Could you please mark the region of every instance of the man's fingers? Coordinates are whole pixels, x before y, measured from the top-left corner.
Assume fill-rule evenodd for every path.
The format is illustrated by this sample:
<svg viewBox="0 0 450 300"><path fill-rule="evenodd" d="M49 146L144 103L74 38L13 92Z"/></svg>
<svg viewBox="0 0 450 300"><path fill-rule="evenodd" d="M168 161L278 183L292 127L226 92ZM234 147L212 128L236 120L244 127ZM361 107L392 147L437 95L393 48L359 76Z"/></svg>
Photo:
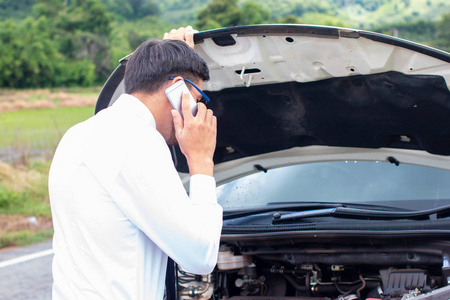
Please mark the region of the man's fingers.
<svg viewBox="0 0 450 300"><path fill-rule="evenodd" d="M181 27L177 29L173 29L169 32L164 34L163 39L167 39L180 40L185 41L193 50L195 43L194 45L194 41L193 37L194 33L198 32L191 27L193 26L187 26L186 28L182 27Z"/></svg>
<svg viewBox="0 0 450 300"><path fill-rule="evenodd" d="M207 109L206 116L206 120L207 124L213 125L213 119L215 118L213 114L213 111L211 109Z"/></svg>
<svg viewBox="0 0 450 300"><path fill-rule="evenodd" d="M189 119L193 118L193 117L190 106L190 96L188 92L187 91L183 91L182 96L182 109L184 120Z"/></svg>
<svg viewBox="0 0 450 300"><path fill-rule="evenodd" d="M213 115L212 120L212 127L214 130L215 136L217 133L217 117Z"/></svg>
<svg viewBox="0 0 450 300"><path fill-rule="evenodd" d="M216 129L217 126L217 117L215 116L213 116L213 124Z"/></svg>
<svg viewBox="0 0 450 300"><path fill-rule="evenodd" d="M176 136L177 136L182 132L183 128L184 125L183 120L179 112L173 109L171 112L173 117L173 122Z"/></svg>
<svg viewBox="0 0 450 300"><path fill-rule="evenodd" d="M188 45L193 49L194 49L195 43L194 45L194 40L193 35L194 37L194 31L192 27L191 26L187 26L185 32L185 40Z"/></svg>
<svg viewBox="0 0 450 300"><path fill-rule="evenodd" d="M198 102L197 105L198 111L196 116L198 119L205 120L207 111L207 109L204 103Z"/></svg>

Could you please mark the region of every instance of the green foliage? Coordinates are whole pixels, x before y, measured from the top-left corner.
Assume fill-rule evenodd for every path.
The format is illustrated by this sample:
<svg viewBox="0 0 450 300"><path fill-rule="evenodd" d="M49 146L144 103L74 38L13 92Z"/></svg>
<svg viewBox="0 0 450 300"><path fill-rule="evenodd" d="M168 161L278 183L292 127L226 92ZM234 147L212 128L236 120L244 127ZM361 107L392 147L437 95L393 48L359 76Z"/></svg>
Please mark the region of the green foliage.
<svg viewBox="0 0 450 300"><path fill-rule="evenodd" d="M203 30L224 27L236 26L241 24L243 19L242 12L239 8L237 4L237 0L214 0L208 4L207 7L200 11L197 16L197 20L196 26L199 30Z"/></svg>
<svg viewBox="0 0 450 300"><path fill-rule="evenodd" d="M47 188L48 176L48 172L43 173L39 173L35 170L26 168L16 169L6 164L2 163L0 165L0 214L19 214L31 216L50 216L51 214L48 202L48 192ZM47 164L47 171L50 164Z"/></svg>
<svg viewBox="0 0 450 300"><path fill-rule="evenodd" d="M35 5L33 7L34 14L38 16L44 16L48 18L55 18L58 16L59 12L63 10L64 8L64 2L63 2L59 0L38 0L38 3Z"/></svg>
<svg viewBox="0 0 450 300"><path fill-rule="evenodd" d="M110 62L110 47L109 43L112 17L107 12L100 0L73 0L67 5L59 0L36 0L37 2L34 8L35 18L29 17L21 22L9 20L0 23L0 82L0 86L20 88L32 87L69 86L91 86L96 81L104 81L110 73L113 67Z"/></svg>
<svg viewBox="0 0 450 300"><path fill-rule="evenodd" d="M287 24L299 24L303 23L300 18L297 17L293 15L288 15L284 17L282 17L280 18L275 21L276 23Z"/></svg>
<svg viewBox="0 0 450 300"><path fill-rule="evenodd" d="M113 30L111 36L111 64L116 67L119 61L119 60L134 51L141 42L151 38L162 38L164 33L169 31L175 27L171 24L164 22L159 18L155 16L148 16L139 20L124 21L122 20L113 22L112 25Z"/></svg>
<svg viewBox="0 0 450 300"><path fill-rule="evenodd" d="M247 1L243 3L242 7L238 7L238 0L228 0L224 1L220 0L214 0L197 14L197 19L196 28L203 30L241 25L249 25L256 24L271 23L271 18L270 11L266 8L262 6L255 1Z"/></svg>
<svg viewBox="0 0 450 300"><path fill-rule="evenodd" d="M394 35L401 38L421 43L428 44L432 43L436 38L436 26L435 22L422 20L417 21L388 24L381 26L374 27L372 30L378 32L389 35Z"/></svg>
<svg viewBox="0 0 450 300"><path fill-rule="evenodd" d="M442 16L441 20L437 23L436 27L437 31L437 36L438 40L436 42L436 46L437 46L445 50L450 51L450 13L449 13Z"/></svg>
<svg viewBox="0 0 450 300"><path fill-rule="evenodd" d="M96 74L96 70L99 70L92 61L88 59L73 60L65 58L60 61L55 63L57 67L54 76L56 77L54 78L55 84L51 86L64 86L68 87L77 86L91 86L97 81Z"/></svg>
<svg viewBox="0 0 450 300"><path fill-rule="evenodd" d="M17 214L19 213L31 216L33 215L38 216L51 216L50 208L48 204L42 201L42 199L46 199L48 197L46 195L42 195L42 191L35 191L30 189L26 189L22 191L16 191L12 190L0 185L0 214ZM46 182L41 183L36 185L41 188ZM47 190L43 191L47 193Z"/></svg>
<svg viewBox="0 0 450 300"><path fill-rule="evenodd" d="M97 0L74 0L71 5L67 6L65 10L60 11L59 19L57 20L58 28L69 34L80 31L89 32L103 36L108 36L111 31L110 23L111 21L111 16L106 12L106 8L102 3Z"/></svg>
<svg viewBox="0 0 450 300"><path fill-rule="evenodd" d="M128 20L134 20L142 18L148 16L155 16L161 14L158 5L154 2L150 0L103 0L104 5L105 4L109 11L115 14Z"/></svg>
<svg viewBox="0 0 450 300"><path fill-rule="evenodd" d="M54 63L62 58L55 46L51 41L49 33L45 28L48 22L45 18L41 18L36 21L31 18L27 18L22 24L17 24L11 20L7 20L0 24L0 54L0 86L18 87L37 86L47 86L52 84L51 78L57 68Z"/></svg>
<svg viewBox="0 0 450 300"><path fill-rule="evenodd" d="M80 61L74 66L78 69L71 73L78 76L74 82L88 82L89 80L85 78L80 79L79 69L83 61L88 71L91 69L91 65L87 64L87 60L91 61L95 66L95 74L99 81L104 81L109 74L112 68L110 64L110 48L109 41L112 28L111 27L112 16L106 12L106 7L98 0L78 0L72 2L72 4L62 9L58 14L55 21L56 30L54 35L59 44L59 51L67 58ZM43 0L47 2L53 0Z"/></svg>
<svg viewBox="0 0 450 300"><path fill-rule="evenodd" d="M328 3L323 1L305 0L304 1L298 2L294 2L293 5L292 9L290 13L295 14L293 15L301 16L306 13L314 13L325 14L331 11L332 6Z"/></svg>
<svg viewBox="0 0 450 300"><path fill-rule="evenodd" d="M147 36L138 33L134 30L130 30L127 37L128 43L131 48L131 49L135 49L142 43L146 40L147 40Z"/></svg>
<svg viewBox="0 0 450 300"><path fill-rule="evenodd" d="M264 4L272 12L272 19L277 21L289 15L299 17L302 21L313 24L321 24L328 23L328 25L339 23L343 23L349 27L363 29L369 29L387 24L394 23L412 22L420 19L426 21L436 21L441 14L450 11L450 2L447 0L380 0L376 1L370 0L264 0ZM311 20L311 17L304 18L304 15L312 15L321 17L317 20ZM334 22L328 17L335 17ZM257 1L261 4L263 1ZM320 16L328 16L325 18Z"/></svg>
<svg viewBox="0 0 450 300"><path fill-rule="evenodd" d="M3 20L7 18L25 18L30 15L32 11L32 7L34 3L34 0L0 0L0 20Z"/></svg>
<svg viewBox="0 0 450 300"><path fill-rule="evenodd" d="M14 246L24 246L46 241L50 239L53 235L54 231L52 229L48 230L45 230L35 233L28 230L22 230L17 232L6 234L0 236L0 249L2 248Z"/></svg>
<svg viewBox="0 0 450 300"><path fill-rule="evenodd" d="M379 0L375 1L371 0L334 0L335 5L340 8L342 8L348 6L352 6L356 5L359 6L365 10L370 11L375 11L388 2L390 1L386 0Z"/></svg>
<svg viewBox="0 0 450 300"><path fill-rule="evenodd" d="M196 20L196 17L200 10L203 9L210 0L170 0L168 1L161 1L158 3L161 12L160 17L161 21L166 22L170 24L171 28L176 28L180 26L185 26L189 24L193 25Z"/></svg>
<svg viewBox="0 0 450 300"><path fill-rule="evenodd" d="M321 13L306 13L302 15L301 20L306 24L316 24L329 26L344 27L349 27L347 23L340 18L335 16L330 15Z"/></svg>
<svg viewBox="0 0 450 300"><path fill-rule="evenodd" d="M266 9L258 4L257 2L253 1L248 1L243 4L241 11L242 11L242 24L244 25L261 24L266 23L270 23L270 14L269 10Z"/></svg>
<svg viewBox="0 0 450 300"><path fill-rule="evenodd" d="M90 61L84 60L71 60L61 54L58 50L57 44L53 40L50 32L46 30L51 22L46 17L42 17L36 20L28 18L22 23L18 24L11 20L7 20L0 24L0 43L3 45L0 48L0 86L21 88L30 87L66 86L75 85L92 85L95 79L95 67Z"/></svg>
<svg viewBox="0 0 450 300"><path fill-rule="evenodd" d="M288 16L299 18L301 19L304 14L308 13L327 14L331 15L335 15L337 10L338 10L333 1L321 0L265 0L264 2L266 7L271 11L272 15L272 19L276 22Z"/></svg>

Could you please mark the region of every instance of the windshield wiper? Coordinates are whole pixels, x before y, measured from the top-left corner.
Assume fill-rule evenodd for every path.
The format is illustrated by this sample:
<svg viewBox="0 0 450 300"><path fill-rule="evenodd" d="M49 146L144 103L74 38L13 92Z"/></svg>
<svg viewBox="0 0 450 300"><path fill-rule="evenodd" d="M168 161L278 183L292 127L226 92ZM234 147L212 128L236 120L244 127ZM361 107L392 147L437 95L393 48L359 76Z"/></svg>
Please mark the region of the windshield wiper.
<svg viewBox="0 0 450 300"><path fill-rule="evenodd" d="M319 210L324 209L330 209L346 207L350 206L363 208L372 210L376 209L380 210L384 209L389 210L395 209L392 207L371 204L349 203L343 203L321 202L278 202L276 203L268 203L267 206L241 208L224 210L223 215L223 220L244 217L263 213L274 212L278 215L282 214L284 212L306 212Z"/></svg>
<svg viewBox="0 0 450 300"><path fill-rule="evenodd" d="M273 223L278 223L286 221L315 217L329 216L343 218L368 219L436 219L450 214L450 205L430 209L415 211L390 211L366 209L344 207L340 207L320 209L273 215Z"/></svg>
<svg viewBox="0 0 450 300"><path fill-rule="evenodd" d="M272 212L287 211L297 211L314 210L326 208L333 208L342 207L345 205L338 203L331 203L309 202L304 203L287 203L275 204L271 203L266 206L260 207L252 207L235 209L231 210L227 210L223 212L223 219L230 219L248 216L257 214L262 213Z"/></svg>

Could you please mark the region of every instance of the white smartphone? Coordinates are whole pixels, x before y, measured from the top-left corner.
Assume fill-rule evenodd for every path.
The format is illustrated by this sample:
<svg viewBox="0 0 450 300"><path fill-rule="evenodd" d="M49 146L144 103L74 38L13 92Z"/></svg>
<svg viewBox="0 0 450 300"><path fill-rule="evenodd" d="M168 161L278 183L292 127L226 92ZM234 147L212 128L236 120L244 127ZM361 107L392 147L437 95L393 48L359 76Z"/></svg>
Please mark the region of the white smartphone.
<svg viewBox="0 0 450 300"><path fill-rule="evenodd" d="M173 107L180 113L182 117L183 117L181 101L182 93L184 91L188 91L190 100L189 98L190 107L192 114L195 116L197 112L197 103L189 91L188 88L183 80L180 80L168 87L165 91L166 94Z"/></svg>

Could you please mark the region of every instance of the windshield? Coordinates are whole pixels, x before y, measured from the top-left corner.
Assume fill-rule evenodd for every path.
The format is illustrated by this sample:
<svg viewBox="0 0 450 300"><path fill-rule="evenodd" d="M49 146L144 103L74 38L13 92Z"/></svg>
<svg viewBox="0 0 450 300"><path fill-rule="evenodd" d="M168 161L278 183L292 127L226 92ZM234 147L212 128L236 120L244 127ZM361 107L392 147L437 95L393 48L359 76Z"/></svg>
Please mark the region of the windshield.
<svg viewBox="0 0 450 300"><path fill-rule="evenodd" d="M217 187L218 202L225 209L265 206L270 204L302 202L353 203L369 203L409 209L413 210L431 208L450 203L450 171L441 169L401 163L397 166L391 163L376 161L331 161L288 166L252 174L224 184Z"/></svg>

